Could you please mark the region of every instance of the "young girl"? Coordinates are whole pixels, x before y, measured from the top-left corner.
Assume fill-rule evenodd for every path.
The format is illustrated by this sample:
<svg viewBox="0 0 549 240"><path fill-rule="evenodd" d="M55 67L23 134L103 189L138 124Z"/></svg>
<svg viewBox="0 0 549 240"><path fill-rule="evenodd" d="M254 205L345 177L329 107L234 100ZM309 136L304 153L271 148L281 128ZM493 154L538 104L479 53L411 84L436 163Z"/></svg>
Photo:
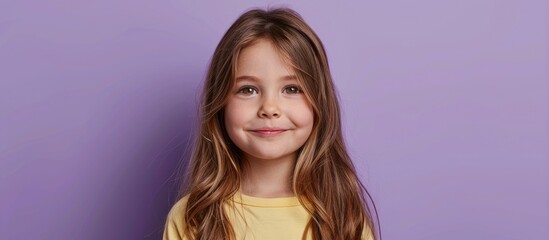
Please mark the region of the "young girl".
<svg viewBox="0 0 549 240"><path fill-rule="evenodd" d="M201 106L200 127L189 169L187 184L178 201L172 208L168 215L163 238L167 240L186 239L278 239L322 239L327 240L342 239L379 239L374 234L372 217L362 193L367 192L359 180L343 141L338 102L331 77L324 47L318 37L297 13L287 8L279 8L266 11L257 9L249 11L240 16L222 38L214 53L205 83Z"/></svg>

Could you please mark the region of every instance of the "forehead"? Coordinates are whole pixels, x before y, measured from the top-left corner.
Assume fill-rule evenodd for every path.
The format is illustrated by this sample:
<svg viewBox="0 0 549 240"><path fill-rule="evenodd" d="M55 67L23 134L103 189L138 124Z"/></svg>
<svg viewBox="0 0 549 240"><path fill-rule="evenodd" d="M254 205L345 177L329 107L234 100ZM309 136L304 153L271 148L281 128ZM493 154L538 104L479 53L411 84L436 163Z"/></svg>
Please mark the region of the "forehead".
<svg viewBox="0 0 549 240"><path fill-rule="evenodd" d="M276 77L296 75L293 68L289 63L288 59L274 44L271 40L265 39L259 39L251 45L246 47L241 50L236 60L235 71L237 80L242 75L261 77L262 76L267 77L278 76Z"/></svg>

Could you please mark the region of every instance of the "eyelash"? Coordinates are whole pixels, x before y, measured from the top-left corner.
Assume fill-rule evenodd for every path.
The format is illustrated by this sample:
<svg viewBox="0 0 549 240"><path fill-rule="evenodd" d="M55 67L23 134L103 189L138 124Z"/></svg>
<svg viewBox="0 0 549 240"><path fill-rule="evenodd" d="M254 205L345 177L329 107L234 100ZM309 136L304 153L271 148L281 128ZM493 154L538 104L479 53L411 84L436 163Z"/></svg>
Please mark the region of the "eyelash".
<svg viewBox="0 0 549 240"><path fill-rule="evenodd" d="M286 86L283 90L283 92L287 92L289 94L298 94L303 93L303 92L300 87L299 87L296 85L288 85L290 86ZM246 86L242 86L238 91L238 93L247 94L253 93L253 92L257 93L258 92L257 88L247 85ZM289 88L290 90L291 88L295 88L294 92L288 92ZM248 91L250 90L254 91L252 92Z"/></svg>

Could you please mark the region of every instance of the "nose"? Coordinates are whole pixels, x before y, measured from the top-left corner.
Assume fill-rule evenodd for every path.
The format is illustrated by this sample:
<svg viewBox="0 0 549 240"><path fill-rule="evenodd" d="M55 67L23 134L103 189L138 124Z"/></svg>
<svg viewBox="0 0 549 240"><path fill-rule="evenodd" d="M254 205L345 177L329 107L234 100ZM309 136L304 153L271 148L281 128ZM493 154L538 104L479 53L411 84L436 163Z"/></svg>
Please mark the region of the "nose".
<svg viewBox="0 0 549 240"><path fill-rule="evenodd" d="M279 106L276 97L265 97L264 101L262 103L260 108L258 112L258 116L261 118L276 118L280 117L281 114Z"/></svg>

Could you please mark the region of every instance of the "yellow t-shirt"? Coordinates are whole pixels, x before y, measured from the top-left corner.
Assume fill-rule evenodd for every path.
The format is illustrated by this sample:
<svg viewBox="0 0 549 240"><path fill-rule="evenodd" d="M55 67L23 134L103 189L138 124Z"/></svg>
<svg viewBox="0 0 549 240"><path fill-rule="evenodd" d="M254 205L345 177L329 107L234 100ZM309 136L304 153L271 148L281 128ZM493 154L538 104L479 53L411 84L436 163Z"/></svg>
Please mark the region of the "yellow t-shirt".
<svg viewBox="0 0 549 240"><path fill-rule="evenodd" d="M288 240L297 239L302 239L305 228L310 217L308 213L301 205L296 197L270 198L261 198L248 196L238 192L234 197L230 203L225 203L225 210L233 227L237 239L242 240L278 240L283 239ZM185 225L184 220L184 212L188 197L184 197L177 202L172 208L168 214L163 236L163 240L186 240L183 229ZM369 234L363 234L363 240L374 240L370 231L364 231ZM311 236L310 231L306 239L310 240Z"/></svg>

